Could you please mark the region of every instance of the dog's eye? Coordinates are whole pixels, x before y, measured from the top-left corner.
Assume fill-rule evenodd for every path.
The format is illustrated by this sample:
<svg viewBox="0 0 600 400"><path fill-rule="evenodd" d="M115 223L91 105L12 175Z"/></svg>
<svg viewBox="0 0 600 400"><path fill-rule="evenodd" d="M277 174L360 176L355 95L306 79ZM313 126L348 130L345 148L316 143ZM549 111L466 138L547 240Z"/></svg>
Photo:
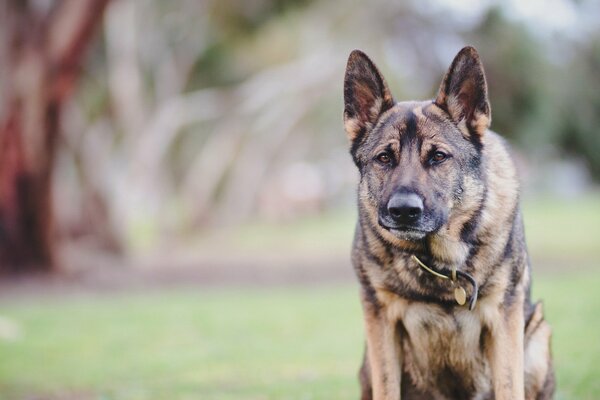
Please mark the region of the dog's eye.
<svg viewBox="0 0 600 400"><path fill-rule="evenodd" d="M432 156L430 160L433 163L439 163L445 160L448 156L444 153L440 151L436 151Z"/></svg>
<svg viewBox="0 0 600 400"><path fill-rule="evenodd" d="M383 164L389 164L391 161L391 157L385 152L383 153L382 153L377 156L377 160Z"/></svg>

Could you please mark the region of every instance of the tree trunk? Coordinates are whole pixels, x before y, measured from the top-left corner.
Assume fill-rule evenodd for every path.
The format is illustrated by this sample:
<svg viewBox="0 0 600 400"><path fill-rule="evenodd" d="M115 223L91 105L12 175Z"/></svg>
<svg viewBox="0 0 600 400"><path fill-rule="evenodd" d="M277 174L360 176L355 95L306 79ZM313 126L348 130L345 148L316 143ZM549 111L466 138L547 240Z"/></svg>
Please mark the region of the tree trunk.
<svg viewBox="0 0 600 400"><path fill-rule="evenodd" d="M55 241L51 186L53 166L60 127L60 116L62 106L72 93L79 73L81 60L85 50L90 44L95 27L99 24L108 0L69 0L55 1L49 10L39 10L39 3L20 0L10 0L0 6L1 40L5 41L1 55L5 74L0 115L0 273L52 271L56 266Z"/></svg>

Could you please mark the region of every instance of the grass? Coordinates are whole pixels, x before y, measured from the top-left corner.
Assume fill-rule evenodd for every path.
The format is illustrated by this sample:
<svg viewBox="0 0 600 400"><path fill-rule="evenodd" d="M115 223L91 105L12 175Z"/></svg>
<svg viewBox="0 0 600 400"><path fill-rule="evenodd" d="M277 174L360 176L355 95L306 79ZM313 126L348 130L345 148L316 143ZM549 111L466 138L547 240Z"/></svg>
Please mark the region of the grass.
<svg viewBox="0 0 600 400"><path fill-rule="evenodd" d="M542 264L561 264L568 269L582 265L598 266L600 257L600 193L595 193L576 199L539 198L525 200L523 204L523 210L527 240L531 255L535 265L537 261Z"/></svg>
<svg viewBox="0 0 600 400"><path fill-rule="evenodd" d="M363 329L356 287L347 284L317 288L256 288L171 291L95 296L73 295L51 298L37 297L0 303L0 399L92 399L96 400L179 399L336 399L357 398L358 388L356 374L363 351ZM524 205L525 225L534 264L534 298L544 298L547 319L551 322L554 332L553 348L558 379L558 399L600 399L600 347L598 343L600 328L600 196L593 195L573 202L553 199L527 200ZM324 249L345 254L349 251L355 217L352 211L342 210L323 217L309 218L283 225L253 224L233 232L227 240L248 253L270 251L275 247L289 251L318 253ZM545 272L544 265L553 265L553 273ZM215 242L205 241L204 246L215 246Z"/></svg>
<svg viewBox="0 0 600 400"><path fill-rule="evenodd" d="M357 391L353 378L361 350L361 327L357 300L349 287L330 290L252 290L199 293L162 293L117 297L65 299L43 304L16 304L2 308L2 314L20 325L23 334L17 341L0 343L0 398L22 398L29 393L43 393L59 396L69 391L92 394L103 399L241 399L288 398L292 399L350 397Z"/></svg>
<svg viewBox="0 0 600 400"><path fill-rule="evenodd" d="M573 199L562 199L554 197L527 198L522 202L525 227L530 254L535 265L539 263L553 266L566 264L567 268L582 266L595 266L594 262L600 258L600 192L593 192L587 195ZM226 242L229 250L233 246L238 250L249 254L284 249L288 252L323 252L348 254L353 236L357 212L352 208L344 208L323 215L306 217L281 224L259 222L246 225L228 232L222 236L216 235L193 242L194 247L209 252L215 248L221 251L222 243Z"/></svg>
<svg viewBox="0 0 600 400"><path fill-rule="evenodd" d="M12 341L0 340L0 399L25 399L34 394L57 398L122 399L311 399L356 398L358 391L356 375L363 347L362 324L355 286L308 288L224 290L196 292L162 292L128 295L91 297L68 297L44 301L10 302L2 306L1 315L19 325L21 334ZM554 352L559 384L558 399L596 399L600 397L600 349L598 342L600 322L600 272L569 275L538 276L533 296L544 298L547 316L554 328Z"/></svg>

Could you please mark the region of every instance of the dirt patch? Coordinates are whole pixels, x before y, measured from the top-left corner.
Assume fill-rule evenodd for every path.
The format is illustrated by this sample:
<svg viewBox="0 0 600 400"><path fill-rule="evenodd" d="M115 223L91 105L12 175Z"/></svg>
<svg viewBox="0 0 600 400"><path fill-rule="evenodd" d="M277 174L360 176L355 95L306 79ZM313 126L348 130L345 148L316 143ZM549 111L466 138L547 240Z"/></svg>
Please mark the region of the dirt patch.
<svg viewBox="0 0 600 400"><path fill-rule="evenodd" d="M193 259L171 259L164 257L145 260L129 261L113 258L87 258L87 262L80 261L74 264L72 260L57 273L52 275L18 276L6 278L0 282L0 299L37 296L61 296L69 294L96 294L187 287L283 286L314 285L338 282L353 282L354 274L348 256L326 254L309 256L274 254L245 256L238 253L220 257L206 256Z"/></svg>
<svg viewBox="0 0 600 400"><path fill-rule="evenodd" d="M62 269L56 274L6 278L0 281L0 300L23 298L74 295L87 295L196 287L201 288L254 286L259 287L320 285L334 283L356 283L349 255L338 251L287 252L280 249L269 252L215 251L197 255L164 252L136 260L127 260L96 253L85 253L69 254L64 260ZM559 260L548 260L534 263L534 278L539 275L569 272L594 268L593 263L569 263Z"/></svg>

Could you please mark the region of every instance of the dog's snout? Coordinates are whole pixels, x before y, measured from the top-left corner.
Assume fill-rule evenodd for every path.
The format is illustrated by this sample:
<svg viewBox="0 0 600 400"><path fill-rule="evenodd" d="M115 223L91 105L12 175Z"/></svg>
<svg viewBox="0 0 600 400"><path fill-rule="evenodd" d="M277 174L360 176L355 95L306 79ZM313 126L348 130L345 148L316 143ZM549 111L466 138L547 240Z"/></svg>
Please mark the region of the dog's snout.
<svg viewBox="0 0 600 400"><path fill-rule="evenodd" d="M424 207L421 197L414 193L395 193L390 199L387 206L388 211L391 217L397 222L401 224L413 224L421 217Z"/></svg>

